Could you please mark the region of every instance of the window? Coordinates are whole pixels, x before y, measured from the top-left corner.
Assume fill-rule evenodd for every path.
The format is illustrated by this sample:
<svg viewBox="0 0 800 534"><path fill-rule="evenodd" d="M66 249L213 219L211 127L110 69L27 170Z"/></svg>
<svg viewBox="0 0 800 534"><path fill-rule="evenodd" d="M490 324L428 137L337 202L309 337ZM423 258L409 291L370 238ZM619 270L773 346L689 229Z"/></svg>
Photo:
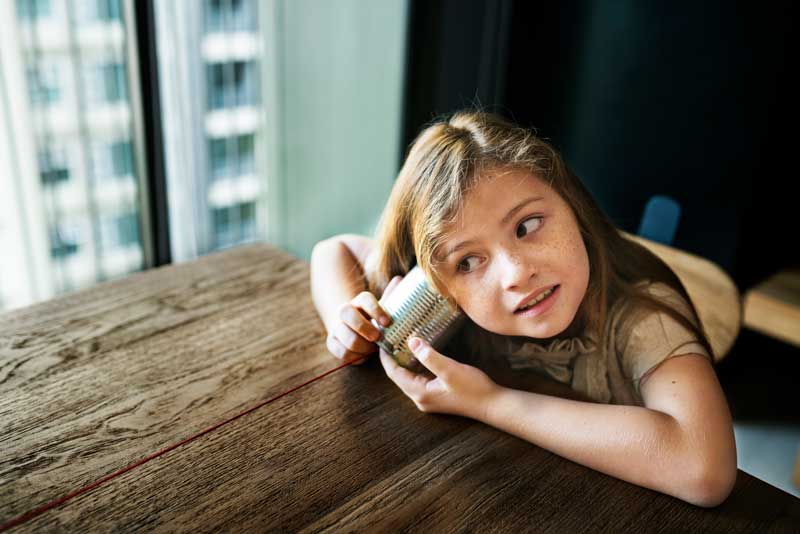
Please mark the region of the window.
<svg viewBox="0 0 800 534"><path fill-rule="evenodd" d="M208 89L208 105L210 109L230 108L234 107L251 106L257 104L256 93L256 70L254 61L233 61L225 63L214 63L207 65Z"/></svg>
<svg viewBox="0 0 800 534"><path fill-rule="evenodd" d="M215 243L217 248L221 248L254 239L256 234L255 221L255 204L251 202L226 207L214 208L212 212L212 218Z"/></svg>
<svg viewBox="0 0 800 534"><path fill-rule="evenodd" d="M69 168L66 162L66 158L63 150L57 150L50 147L39 154L39 165L40 177L43 184L50 186L60 182L64 182L68 180L70 176Z"/></svg>
<svg viewBox="0 0 800 534"><path fill-rule="evenodd" d="M206 0L205 13L205 27L207 32L222 32L253 31L256 29L255 0Z"/></svg>
<svg viewBox="0 0 800 534"><path fill-rule="evenodd" d="M121 13L120 0L95 0L96 14L97 20L108 22L117 20L121 20Z"/></svg>
<svg viewBox="0 0 800 534"><path fill-rule="evenodd" d="M136 213L128 213L116 219L116 223L118 238L118 243L122 246L138 245L140 239L139 228L139 220Z"/></svg>
<svg viewBox="0 0 800 534"><path fill-rule="evenodd" d="M101 235L104 249L113 250L134 246L138 246L140 241L139 222L138 215L132 211L121 215L111 217L103 220L101 227Z"/></svg>
<svg viewBox="0 0 800 534"><path fill-rule="evenodd" d="M76 254L79 248L77 241L77 237L74 232L68 230L60 226L50 227L50 254L53 259L63 259Z"/></svg>
<svg viewBox="0 0 800 534"><path fill-rule="evenodd" d="M48 67L34 66L26 70L27 81L30 100L33 106L44 106L52 104L58 101L60 97L60 93L56 69L53 65Z"/></svg>
<svg viewBox="0 0 800 534"><path fill-rule="evenodd" d="M133 174L132 149L131 141L123 141L110 144L109 148L111 156L113 175L116 177L125 177Z"/></svg>
<svg viewBox="0 0 800 534"><path fill-rule="evenodd" d="M18 17L24 20L35 20L48 17L51 15L51 8L49 0L17 0L17 11Z"/></svg>
<svg viewBox="0 0 800 534"><path fill-rule="evenodd" d="M0 36L15 35L13 42L5 38L0 66L0 98L11 113L0 113L0 153L12 155L0 159L0 191L7 200L0 211L0 253L6 259L0 263L0 280L15 280L15 284L0 284L3 302L10 309L142 269L146 256L136 218L142 216L140 182L136 178L137 128L141 108L132 104L126 61L137 52L129 47L133 28L125 25L122 0L0 0ZM105 245L109 242L120 244L114 247Z"/></svg>
<svg viewBox="0 0 800 534"><path fill-rule="evenodd" d="M154 0L164 152L169 193L170 243L174 261L184 261L247 239L263 239L307 258L312 246L326 234L350 231L368 233L395 179L402 124L402 96L406 22L409 0L317 2L311 10L306 3L289 0L208 0L185 2ZM354 205L346 192L358 188L361 201Z"/></svg>
<svg viewBox="0 0 800 534"><path fill-rule="evenodd" d="M90 95L89 100L98 103L115 103L127 101L127 81L124 64L120 63L110 63L96 66L88 73L87 84L87 88Z"/></svg>
<svg viewBox="0 0 800 534"><path fill-rule="evenodd" d="M254 134L248 134L231 137L209 140L209 150L212 179L234 176L238 176L253 173L255 169L254 140Z"/></svg>

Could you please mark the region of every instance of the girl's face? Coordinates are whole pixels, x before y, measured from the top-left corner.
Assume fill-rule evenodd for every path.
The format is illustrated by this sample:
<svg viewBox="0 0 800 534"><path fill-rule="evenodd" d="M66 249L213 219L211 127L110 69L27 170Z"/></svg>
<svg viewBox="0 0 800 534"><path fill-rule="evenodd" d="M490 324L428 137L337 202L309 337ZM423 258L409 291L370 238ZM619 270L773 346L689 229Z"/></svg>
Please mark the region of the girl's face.
<svg viewBox="0 0 800 534"><path fill-rule="evenodd" d="M487 173L466 196L463 209L441 251L444 257L441 274L446 287L466 314L483 329L499 334L537 338L548 338L558 335L570 326L586 293L589 279L589 259L575 216L563 199L544 182L527 171L502 169ZM555 291L526 312L517 311L520 306L530 302L544 291L555 287Z"/></svg>

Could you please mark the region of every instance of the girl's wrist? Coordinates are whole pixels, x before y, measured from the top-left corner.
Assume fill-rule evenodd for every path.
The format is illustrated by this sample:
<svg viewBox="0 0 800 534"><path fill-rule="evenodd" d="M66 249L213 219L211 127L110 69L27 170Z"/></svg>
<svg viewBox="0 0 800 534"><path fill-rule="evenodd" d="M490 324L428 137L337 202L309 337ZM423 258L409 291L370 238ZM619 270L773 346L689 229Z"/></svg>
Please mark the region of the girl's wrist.
<svg viewBox="0 0 800 534"><path fill-rule="evenodd" d="M512 390L506 387L496 384L493 390L483 398L483 401L477 412L473 418L486 424L492 425L492 421L495 419L495 415L504 402L504 400Z"/></svg>

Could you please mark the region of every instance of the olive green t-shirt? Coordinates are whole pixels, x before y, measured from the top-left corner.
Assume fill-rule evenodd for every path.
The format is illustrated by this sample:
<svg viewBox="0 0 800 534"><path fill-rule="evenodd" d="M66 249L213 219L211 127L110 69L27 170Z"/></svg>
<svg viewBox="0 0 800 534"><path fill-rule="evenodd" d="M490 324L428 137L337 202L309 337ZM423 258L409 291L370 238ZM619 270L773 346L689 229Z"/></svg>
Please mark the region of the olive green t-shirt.
<svg viewBox="0 0 800 534"><path fill-rule="evenodd" d="M489 332L468 321L453 341L448 345L447 350L458 352L466 361L482 368L496 365L499 357L505 367L520 373L540 373L569 386L574 390L597 402L632 405L643 405L639 386L642 379L667 358L690 353L703 355L713 362L708 352L692 332L666 313L643 308L625 300L619 300L609 311L606 327L606 346L605 357L592 336L581 336L544 342L531 338L505 336ZM638 283L652 295L669 304L696 325L696 321L686 300L675 290L661 282L651 283L646 281Z"/></svg>

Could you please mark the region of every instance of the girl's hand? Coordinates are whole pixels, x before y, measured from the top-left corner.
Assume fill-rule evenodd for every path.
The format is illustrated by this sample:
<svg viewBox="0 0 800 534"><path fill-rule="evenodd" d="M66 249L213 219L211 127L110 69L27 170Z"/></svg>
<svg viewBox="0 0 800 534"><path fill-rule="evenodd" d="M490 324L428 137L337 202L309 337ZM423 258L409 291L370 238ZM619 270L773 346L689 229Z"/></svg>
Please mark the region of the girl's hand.
<svg viewBox="0 0 800 534"><path fill-rule="evenodd" d="M489 403L500 387L478 368L464 364L447 357L433 349L428 343L418 338L411 338L409 345L418 361L427 369L433 373L433 378L414 373L400 366L384 351L380 349L380 359L388 376L415 404L421 412L453 414L483 420ZM414 349L413 340L420 340L419 345Z"/></svg>
<svg viewBox="0 0 800 534"><path fill-rule="evenodd" d="M381 332L369 320L374 319L385 327L391 324L391 317L380 306L377 297L368 291L363 291L351 300L340 307L338 313L338 319L329 330L326 342L329 352L345 362L351 362L355 365L359 365L365 362L367 356L377 351L379 347L374 343L381 337ZM404 277L396 276L389 283L384 292L384 296L389 294Z"/></svg>

